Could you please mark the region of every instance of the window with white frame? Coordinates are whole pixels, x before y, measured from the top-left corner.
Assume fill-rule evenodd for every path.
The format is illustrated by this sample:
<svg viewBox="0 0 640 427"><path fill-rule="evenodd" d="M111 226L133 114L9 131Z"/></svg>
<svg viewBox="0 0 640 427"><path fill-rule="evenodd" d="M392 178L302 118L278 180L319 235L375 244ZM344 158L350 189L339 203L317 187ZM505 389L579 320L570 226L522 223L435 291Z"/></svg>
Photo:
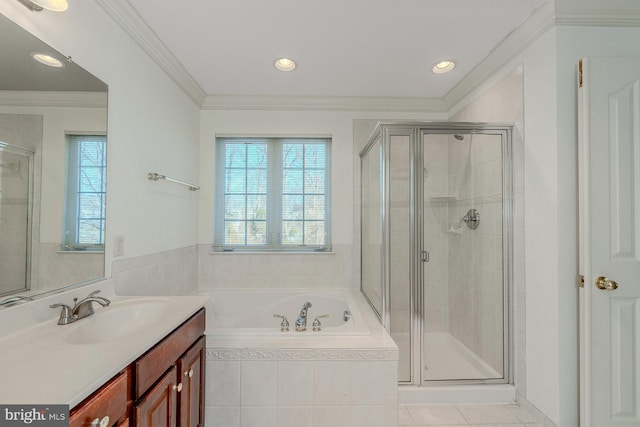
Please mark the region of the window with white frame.
<svg viewBox="0 0 640 427"><path fill-rule="evenodd" d="M65 208L63 231L63 250L104 250L105 224L106 161L106 135L89 135L67 134L67 141Z"/></svg>
<svg viewBox="0 0 640 427"><path fill-rule="evenodd" d="M249 249L254 250L327 250L331 247L330 206L330 138L269 138L217 137L216 142L216 172L214 246L219 250Z"/></svg>

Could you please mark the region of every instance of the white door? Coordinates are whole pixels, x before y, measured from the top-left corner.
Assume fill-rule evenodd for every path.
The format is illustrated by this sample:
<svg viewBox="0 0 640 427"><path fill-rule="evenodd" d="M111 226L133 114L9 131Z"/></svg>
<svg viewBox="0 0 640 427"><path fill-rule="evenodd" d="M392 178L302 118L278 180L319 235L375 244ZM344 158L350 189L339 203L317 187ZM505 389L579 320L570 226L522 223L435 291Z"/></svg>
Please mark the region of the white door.
<svg viewBox="0 0 640 427"><path fill-rule="evenodd" d="M581 357L581 425L591 427L607 427L640 426L640 57L626 57L622 58L590 58L582 60L582 86L579 90L580 273L584 275L584 287L580 291Z"/></svg>

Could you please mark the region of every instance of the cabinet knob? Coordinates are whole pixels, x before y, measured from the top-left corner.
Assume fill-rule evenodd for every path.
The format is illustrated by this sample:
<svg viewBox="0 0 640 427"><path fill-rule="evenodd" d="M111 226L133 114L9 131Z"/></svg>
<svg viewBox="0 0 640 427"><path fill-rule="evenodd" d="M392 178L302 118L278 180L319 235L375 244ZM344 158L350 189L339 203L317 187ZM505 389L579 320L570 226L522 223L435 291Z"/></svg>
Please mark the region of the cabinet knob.
<svg viewBox="0 0 640 427"><path fill-rule="evenodd" d="M91 426L94 427L108 427L109 425L109 416L104 416L102 419L98 418L94 419L92 422Z"/></svg>
<svg viewBox="0 0 640 427"><path fill-rule="evenodd" d="M187 377L187 375L190 379L193 375L193 369L192 369L188 371L186 371L184 372L184 376Z"/></svg>
<svg viewBox="0 0 640 427"><path fill-rule="evenodd" d="M179 383L177 386L175 385L172 386L172 388L174 391L181 392L183 387L182 383Z"/></svg>

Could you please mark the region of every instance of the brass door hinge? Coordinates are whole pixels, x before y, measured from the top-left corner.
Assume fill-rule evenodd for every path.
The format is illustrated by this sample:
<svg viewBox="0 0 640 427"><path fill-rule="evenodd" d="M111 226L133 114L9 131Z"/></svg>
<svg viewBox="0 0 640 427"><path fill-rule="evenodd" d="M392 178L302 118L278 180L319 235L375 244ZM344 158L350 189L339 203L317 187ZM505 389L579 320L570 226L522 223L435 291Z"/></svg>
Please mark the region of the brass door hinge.
<svg viewBox="0 0 640 427"><path fill-rule="evenodd" d="M579 82L579 86L580 88L583 87L583 65L582 60L579 60L578 69L579 74L578 78Z"/></svg>
<svg viewBox="0 0 640 427"><path fill-rule="evenodd" d="M580 274L577 278L577 283L578 287L583 288L584 288L584 284L585 278L584 280L584 275Z"/></svg>

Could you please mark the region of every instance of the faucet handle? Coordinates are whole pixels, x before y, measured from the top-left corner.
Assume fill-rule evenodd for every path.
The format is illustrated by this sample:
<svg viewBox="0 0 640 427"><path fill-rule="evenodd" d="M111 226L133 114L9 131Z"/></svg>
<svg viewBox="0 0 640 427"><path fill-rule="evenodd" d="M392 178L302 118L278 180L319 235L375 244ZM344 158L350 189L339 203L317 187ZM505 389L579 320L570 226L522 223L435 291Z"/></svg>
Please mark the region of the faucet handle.
<svg viewBox="0 0 640 427"><path fill-rule="evenodd" d="M72 308L65 304L56 303L58 304L53 304L48 307L53 308L55 308L62 307L62 308L59 319L58 320L58 325L65 325L71 323L75 320L72 315Z"/></svg>
<svg viewBox="0 0 640 427"><path fill-rule="evenodd" d="M286 317L286 316L278 314L273 314L273 317L276 318L282 318L282 321L280 325L281 329L281 332L288 332L289 330L289 323Z"/></svg>
<svg viewBox="0 0 640 427"><path fill-rule="evenodd" d="M102 291L98 290L100 289L96 290L90 293L87 297L88 298L92 297L96 295Z"/></svg>
<svg viewBox="0 0 640 427"><path fill-rule="evenodd" d="M327 318L330 316L327 314L322 315L316 316L312 325L313 330L314 332L318 332L321 331L321 324L320 319L323 318Z"/></svg>

